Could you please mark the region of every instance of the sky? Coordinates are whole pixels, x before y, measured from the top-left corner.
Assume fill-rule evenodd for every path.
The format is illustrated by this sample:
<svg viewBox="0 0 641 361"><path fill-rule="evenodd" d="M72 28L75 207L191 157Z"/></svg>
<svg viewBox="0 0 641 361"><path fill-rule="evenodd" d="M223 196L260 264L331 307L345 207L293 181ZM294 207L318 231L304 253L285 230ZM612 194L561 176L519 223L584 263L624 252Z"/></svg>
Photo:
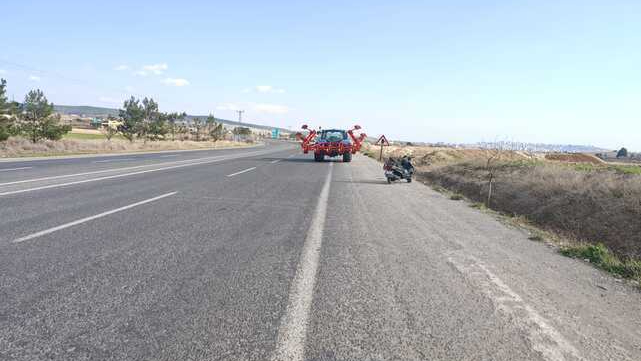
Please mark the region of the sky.
<svg viewBox="0 0 641 361"><path fill-rule="evenodd" d="M235 109L244 109L243 120L295 129L303 125L345 128L358 123L368 135L411 141L461 143L501 140L563 144L593 145L613 149L623 146L641 151L641 0L435 1L161 1L26 1L2 1L0 77L7 79L9 95L20 101L30 89L41 88L54 104L118 107L130 96L155 98L163 111L185 111L191 114L213 114L219 118L236 119Z"/></svg>

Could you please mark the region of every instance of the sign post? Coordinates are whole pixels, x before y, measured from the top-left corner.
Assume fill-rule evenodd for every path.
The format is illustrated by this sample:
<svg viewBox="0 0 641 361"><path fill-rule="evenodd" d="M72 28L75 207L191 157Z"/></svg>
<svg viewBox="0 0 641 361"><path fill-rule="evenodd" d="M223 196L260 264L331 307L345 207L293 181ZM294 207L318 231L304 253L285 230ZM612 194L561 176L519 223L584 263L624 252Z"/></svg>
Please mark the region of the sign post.
<svg viewBox="0 0 641 361"><path fill-rule="evenodd" d="M385 136L386 135L381 135L375 144L376 145L380 145L381 149L380 147L379 161L382 161L383 149L384 146L389 146L389 143Z"/></svg>

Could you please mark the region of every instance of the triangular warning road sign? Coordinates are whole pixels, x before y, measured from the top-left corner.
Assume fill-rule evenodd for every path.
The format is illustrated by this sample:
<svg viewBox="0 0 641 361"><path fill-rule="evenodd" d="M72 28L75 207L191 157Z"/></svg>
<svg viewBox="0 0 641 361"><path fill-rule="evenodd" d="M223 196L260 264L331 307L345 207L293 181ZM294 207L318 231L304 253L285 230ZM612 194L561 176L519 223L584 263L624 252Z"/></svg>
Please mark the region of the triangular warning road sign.
<svg viewBox="0 0 641 361"><path fill-rule="evenodd" d="M384 135L381 135L381 137L377 140L378 141L374 144L377 145L389 146L389 142L388 141Z"/></svg>

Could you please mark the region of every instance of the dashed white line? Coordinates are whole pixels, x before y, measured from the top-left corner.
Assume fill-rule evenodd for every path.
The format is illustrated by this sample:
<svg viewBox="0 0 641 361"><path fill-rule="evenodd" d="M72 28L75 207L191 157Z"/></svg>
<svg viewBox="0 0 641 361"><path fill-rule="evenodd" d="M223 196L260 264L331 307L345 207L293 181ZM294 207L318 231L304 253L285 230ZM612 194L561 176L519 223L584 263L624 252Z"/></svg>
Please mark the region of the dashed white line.
<svg viewBox="0 0 641 361"><path fill-rule="evenodd" d="M13 171L22 170L31 169L34 167L19 167L17 168L1 169L0 168L0 172L4 172Z"/></svg>
<svg viewBox="0 0 641 361"><path fill-rule="evenodd" d="M94 161L91 163L104 163L115 162L124 161L135 160L135 158L120 158L116 159L112 159L104 160Z"/></svg>
<svg viewBox="0 0 641 361"><path fill-rule="evenodd" d="M305 347L307 329L315 282L321 248L333 167L333 163L329 163L329 171L321 192L310 227L307 234L295 276L290 287L289 299L286 311L280 323L276 348L271 358L272 361L296 361L303 360Z"/></svg>
<svg viewBox="0 0 641 361"><path fill-rule="evenodd" d="M27 192L66 186L86 183L130 176L161 171L166 170L192 166L207 164L232 159L251 156L254 155L262 154L260 151L255 153L248 153L241 155L212 157L217 159L202 160L207 158L201 158L202 161L176 165L172 166L132 172L82 180L56 184L47 185L43 186L25 189L4 192L0 192L0 196L12 195ZM12 182L0 184L0 186L9 184L22 183L21 180L17 182ZM159 165L168 164L174 164L183 162L185 161L173 162L162 163ZM135 166L137 167L120 168L115 170L130 169L135 168L139 168L142 166ZM91 174L104 171L99 171L97 172L89 172L84 174ZM65 176L58 176L56 177L49 177L52 178L59 178ZM115 171L113 170L107 170L110 171ZM76 174L79 175L84 175L82 174Z"/></svg>
<svg viewBox="0 0 641 361"><path fill-rule="evenodd" d="M33 239L39 237L67 228L99 218L129 209L138 206L148 203L153 202L160 199L171 196L178 192L171 192L159 196L148 199L125 206L88 217L84 218L71 222L58 226L41 231L16 239L11 242L14 243L18 243Z"/></svg>
<svg viewBox="0 0 641 361"><path fill-rule="evenodd" d="M160 156L160 158L164 158L175 157L180 156L177 154L173 154L169 155L164 155Z"/></svg>
<svg viewBox="0 0 641 361"><path fill-rule="evenodd" d="M95 171L86 172L62 175L28 179L24 180L0 183L0 186L4 186L24 183L41 181L65 178L77 176L91 175L96 174L128 170L152 167L155 166L161 166L173 164L178 164L190 162L197 162L195 164L203 164L199 161L206 161L210 160L215 161L219 159L230 159L235 156L224 156L216 156L191 159L168 162L153 164L149 164L134 166L117 168ZM254 155L263 154L263 152L252 152L239 155L238 158Z"/></svg>
<svg viewBox="0 0 641 361"><path fill-rule="evenodd" d="M281 159L277 159L272 161L269 163L273 164L277 163L281 161Z"/></svg>
<svg viewBox="0 0 641 361"><path fill-rule="evenodd" d="M248 172L256 169L256 167L252 167L238 172L227 175L227 177L231 177Z"/></svg>

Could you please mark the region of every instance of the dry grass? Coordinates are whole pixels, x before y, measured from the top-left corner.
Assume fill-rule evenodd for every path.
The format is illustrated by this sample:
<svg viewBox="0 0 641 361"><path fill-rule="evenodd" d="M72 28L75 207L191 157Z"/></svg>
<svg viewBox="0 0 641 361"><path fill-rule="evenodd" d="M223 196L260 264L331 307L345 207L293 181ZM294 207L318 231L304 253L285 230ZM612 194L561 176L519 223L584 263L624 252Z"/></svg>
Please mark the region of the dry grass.
<svg viewBox="0 0 641 361"><path fill-rule="evenodd" d="M532 229L539 229L548 234L533 232L533 240L565 240L560 242L565 248L570 246L567 242L582 244L601 244L622 259L641 259L641 167L634 165L614 165L602 162L589 155L536 155L518 152L503 152L496 168L490 208L515 219L525 219ZM484 208L488 189L488 171L486 167L488 151L480 149L463 149L424 147L404 147L392 146L384 149L385 157L409 154L413 156L419 179L437 188L445 189L451 194L464 196L480 208ZM376 159L380 148L366 145L363 151L372 153Z"/></svg>
<svg viewBox="0 0 641 361"><path fill-rule="evenodd" d="M203 149L247 146L249 143L223 140L215 142L175 141L159 141L149 142L137 141L132 143L124 140L116 140L112 139L111 141L90 139L64 139L57 141L42 141L34 144L23 138L15 137L0 143L0 158L38 156L53 156L58 155L112 153L127 152L174 150Z"/></svg>
<svg viewBox="0 0 641 361"><path fill-rule="evenodd" d="M490 207L500 212L524 216L535 225L553 231L569 238L594 243L602 243L619 255L626 257L641 257L641 175L621 173L606 167L597 171L581 171L566 165L549 162L525 163L503 162L496 172L494 190ZM420 172L420 177L432 183L461 194L474 201L481 202L485 199L487 192L487 172L481 162L470 161L451 164L433 166Z"/></svg>

